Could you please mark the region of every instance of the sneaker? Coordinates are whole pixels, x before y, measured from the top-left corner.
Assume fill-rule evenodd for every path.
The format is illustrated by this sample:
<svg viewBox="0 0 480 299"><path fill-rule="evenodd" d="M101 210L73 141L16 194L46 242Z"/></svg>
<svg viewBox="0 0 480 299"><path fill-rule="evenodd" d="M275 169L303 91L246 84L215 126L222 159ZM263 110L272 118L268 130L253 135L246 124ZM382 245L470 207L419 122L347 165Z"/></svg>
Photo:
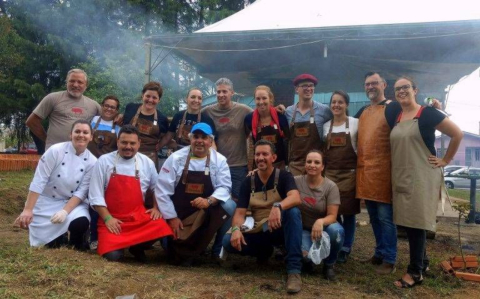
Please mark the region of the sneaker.
<svg viewBox="0 0 480 299"><path fill-rule="evenodd" d="M334 269L334 265L324 265L322 271L323 275L325 279L331 281L335 281L336 279Z"/></svg>
<svg viewBox="0 0 480 299"><path fill-rule="evenodd" d="M365 263L369 263L373 265L381 265L383 263L383 259L378 257L374 255L370 258L362 262Z"/></svg>
<svg viewBox="0 0 480 299"><path fill-rule="evenodd" d="M313 273L314 269L314 265L312 261L306 257L303 257L302 260L302 267L301 269L302 273L306 273L309 274Z"/></svg>
<svg viewBox="0 0 480 299"><path fill-rule="evenodd" d="M338 257L336 262L342 264L347 262L348 257L350 253L342 250L342 251L339 252Z"/></svg>
<svg viewBox="0 0 480 299"><path fill-rule="evenodd" d="M288 274L288 276L286 286L287 293L291 294L296 293L298 293L301 289L302 284L301 275L298 273L294 273L296 274Z"/></svg>
<svg viewBox="0 0 480 299"><path fill-rule="evenodd" d="M97 250L98 246L98 241L94 241L90 242L89 246L90 250L94 251Z"/></svg>
<svg viewBox="0 0 480 299"><path fill-rule="evenodd" d="M377 274L385 275L395 273L396 269L395 264L391 264L386 262L383 262L382 264L377 267L375 271L376 271Z"/></svg>

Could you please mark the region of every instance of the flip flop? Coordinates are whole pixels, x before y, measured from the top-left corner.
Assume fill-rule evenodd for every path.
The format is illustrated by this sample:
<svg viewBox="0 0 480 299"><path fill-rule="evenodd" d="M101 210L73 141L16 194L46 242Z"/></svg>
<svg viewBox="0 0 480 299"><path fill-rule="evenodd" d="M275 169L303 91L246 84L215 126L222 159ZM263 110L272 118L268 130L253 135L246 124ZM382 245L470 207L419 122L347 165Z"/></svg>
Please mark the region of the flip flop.
<svg viewBox="0 0 480 299"><path fill-rule="evenodd" d="M418 277L416 277L409 274L412 279L413 279L414 283L412 284L410 284L407 282L402 278L401 278L395 282L399 282L401 286L399 287L398 285L394 284L397 288L412 288L417 285L421 285L423 283L423 279L419 278L422 276Z"/></svg>

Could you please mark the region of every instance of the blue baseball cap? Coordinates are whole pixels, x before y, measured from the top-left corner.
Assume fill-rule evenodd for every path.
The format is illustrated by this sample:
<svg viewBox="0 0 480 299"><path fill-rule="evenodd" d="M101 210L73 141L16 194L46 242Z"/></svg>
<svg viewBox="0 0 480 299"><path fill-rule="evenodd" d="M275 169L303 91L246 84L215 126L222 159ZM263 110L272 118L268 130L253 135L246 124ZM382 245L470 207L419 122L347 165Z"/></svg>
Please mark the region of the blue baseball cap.
<svg viewBox="0 0 480 299"><path fill-rule="evenodd" d="M212 135L212 130L210 126L206 123L201 122L194 125L191 130L191 133L196 133L194 132L200 131L206 135Z"/></svg>

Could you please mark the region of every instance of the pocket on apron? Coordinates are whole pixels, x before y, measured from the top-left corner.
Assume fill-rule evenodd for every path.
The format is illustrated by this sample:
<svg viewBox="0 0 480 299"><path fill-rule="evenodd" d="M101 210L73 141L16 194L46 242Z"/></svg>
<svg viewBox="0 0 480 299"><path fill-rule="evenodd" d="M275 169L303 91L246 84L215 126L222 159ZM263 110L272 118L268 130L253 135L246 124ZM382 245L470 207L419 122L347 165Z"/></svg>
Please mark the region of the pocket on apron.
<svg viewBox="0 0 480 299"><path fill-rule="evenodd" d="M407 167L403 167L399 168L396 168L392 170L393 176L392 175L393 188L393 192L397 193L408 194L412 194L414 190L414 181L415 177L414 172L411 168Z"/></svg>

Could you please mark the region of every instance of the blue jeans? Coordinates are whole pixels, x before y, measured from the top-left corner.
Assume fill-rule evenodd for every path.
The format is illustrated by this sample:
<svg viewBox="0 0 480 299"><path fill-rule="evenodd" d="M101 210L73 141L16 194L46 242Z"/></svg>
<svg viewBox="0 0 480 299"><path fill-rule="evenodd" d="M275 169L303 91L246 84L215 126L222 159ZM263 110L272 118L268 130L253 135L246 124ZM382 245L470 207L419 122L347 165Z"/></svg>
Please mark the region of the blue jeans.
<svg viewBox="0 0 480 299"><path fill-rule="evenodd" d="M229 167L230 171L232 184L232 196L236 201L239 197L239 194L241 185L243 181L246 177L248 173L248 167L246 166L237 166L233 167Z"/></svg>
<svg viewBox="0 0 480 299"><path fill-rule="evenodd" d="M233 215L236 208L236 203L231 198L226 201L227 202L220 201L220 204L225 211L230 215L230 217L222 226L217 232L215 238L214 243L212 247L212 255L215 256L219 256L222 246L222 242L225 235L228 230L230 229Z"/></svg>
<svg viewBox="0 0 480 299"><path fill-rule="evenodd" d="M285 261L288 274L292 274L301 273L301 268L302 252L301 248L302 240L302 227L301 214L299 209L295 207L284 211L282 211L282 227L272 232L267 231L253 234L243 234L247 245L242 245L242 249L241 252L232 247L230 242L231 234L226 234L223 240L224 249L228 252L233 253L237 253L256 257L260 259L268 259L273 252L273 246L284 245L287 252Z"/></svg>
<svg viewBox="0 0 480 299"><path fill-rule="evenodd" d="M323 261L325 265L329 266L334 265L337 259L340 250L344 242L345 235L344 228L337 222L324 227L324 231L329 235L330 239L330 253L328 257ZM308 252L310 249L313 243L311 239L311 230L302 230L302 250Z"/></svg>
<svg viewBox="0 0 480 299"><path fill-rule="evenodd" d="M341 251L345 252L350 253L352 248L355 237L356 225L356 215L339 215L337 219L338 222L343 226L345 233L345 237L343 245L341 249Z"/></svg>
<svg viewBox="0 0 480 299"><path fill-rule="evenodd" d="M369 214L370 220L376 241L375 256L382 259L385 262L391 264L395 264L397 252L397 231L396 226L393 222L393 209L392 204L383 203L369 200L365 200L367 210Z"/></svg>
<svg viewBox="0 0 480 299"><path fill-rule="evenodd" d="M97 222L98 222L99 214L91 207L89 207L89 213L91 218L90 227L90 242L97 241L98 241Z"/></svg>

